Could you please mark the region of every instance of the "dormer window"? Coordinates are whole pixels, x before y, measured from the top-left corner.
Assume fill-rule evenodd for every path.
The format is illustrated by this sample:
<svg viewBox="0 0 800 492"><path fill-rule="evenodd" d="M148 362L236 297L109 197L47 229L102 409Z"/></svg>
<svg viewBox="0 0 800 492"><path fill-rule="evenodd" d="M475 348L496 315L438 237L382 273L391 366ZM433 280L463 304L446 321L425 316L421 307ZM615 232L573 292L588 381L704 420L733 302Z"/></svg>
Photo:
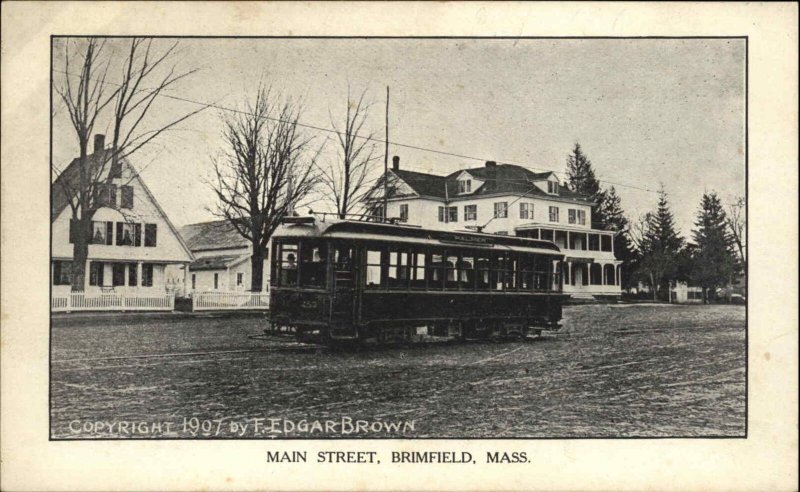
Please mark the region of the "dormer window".
<svg viewBox="0 0 800 492"><path fill-rule="evenodd" d="M470 193L471 193L471 179L461 179L463 180L459 180L459 194Z"/></svg>
<svg viewBox="0 0 800 492"><path fill-rule="evenodd" d="M558 182L552 181L548 181L548 193L557 195L559 191L559 186Z"/></svg>

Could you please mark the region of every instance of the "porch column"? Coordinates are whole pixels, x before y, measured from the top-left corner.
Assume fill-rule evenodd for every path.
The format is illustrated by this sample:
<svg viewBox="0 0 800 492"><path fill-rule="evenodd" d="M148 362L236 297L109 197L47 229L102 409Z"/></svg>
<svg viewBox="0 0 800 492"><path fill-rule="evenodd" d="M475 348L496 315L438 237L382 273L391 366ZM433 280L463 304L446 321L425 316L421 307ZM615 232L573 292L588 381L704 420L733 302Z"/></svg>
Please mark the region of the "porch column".
<svg viewBox="0 0 800 492"><path fill-rule="evenodd" d="M603 285L607 285L607 276L606 272L605 265L602 265L601 268L601 284Z"/></svg>
<svg viewBox="0 0 800 492"><path fill-rule="evenodd" d="M571 240L571 232L567 230L566 249L572 249L570 248Z"/></svg>
<svg viewBox="0 0 800 492"><path fill-rule="evenodd" d="M587 281L583 284L586 285L592 285L592 273L591 263L588 263L586 269L585 269L587 276Z"/></svg>

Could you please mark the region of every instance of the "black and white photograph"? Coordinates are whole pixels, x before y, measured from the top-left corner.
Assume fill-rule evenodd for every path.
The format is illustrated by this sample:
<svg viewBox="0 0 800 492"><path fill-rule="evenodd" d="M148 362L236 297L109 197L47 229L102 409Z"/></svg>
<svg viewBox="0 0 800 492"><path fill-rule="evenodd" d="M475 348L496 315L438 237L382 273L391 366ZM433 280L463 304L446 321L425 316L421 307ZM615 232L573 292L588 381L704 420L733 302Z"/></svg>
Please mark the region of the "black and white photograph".
<svg viewBox="0 0 800 492"><path fill-rule="evenodd" d="M58 37L52 38L51 439L243 438L590 438L746 436L747 222L745 133L747 40L738 37L649 39L436 38L184 38Z"/></svg>
<svg viewBox="0 0 800 492"><path fill-rule="evenodd" d="M0 201L0 489L4 491L109 490L573 490L790 491L798 486L798 55L797 4L729 2L42 2L3 3Z"/></svg>

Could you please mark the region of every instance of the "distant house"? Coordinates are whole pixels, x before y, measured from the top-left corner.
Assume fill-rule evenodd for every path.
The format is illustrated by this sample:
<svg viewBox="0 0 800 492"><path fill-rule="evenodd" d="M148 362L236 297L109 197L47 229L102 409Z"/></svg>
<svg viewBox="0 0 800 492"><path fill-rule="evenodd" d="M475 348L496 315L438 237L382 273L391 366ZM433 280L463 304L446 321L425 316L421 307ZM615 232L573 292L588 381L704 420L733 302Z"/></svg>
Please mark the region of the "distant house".
<svg viewBox="0 0 800 492"><path fill-rule="evenodd" d="M563 291L577 297L621 296L620 278L622 261L616 259L613 249L615 231L592 229L591 218L592 200L561 185L553 172L536 173L518 165L500 164L488 160L484 166L461 170L444 176L401 169L399 159L396 155L386 177L378 181L371 194L370 205L373 214L397 219L426 228L453 230L480 230L487 233L522 236L554 242L566 254ZM384 180L388 191L386 212L382 211Z"/></svg>
<svg viewBox="0 0 800 492"><path fill-rule="evenodd" d="M227 292L251 290L251 265L252 247L250 242L238 233L228 221L221 220L187 225L180 229L180 233L196 259L188 267L185 282L185 293L217 291ZM265 258L262 291L266 291L269 284L269 263Z"/></svg>
<svg viewBox="0 0 800 492"><path fill-rule="evenodd" d="M101 207L93 213L84 289L84 293L162 294L167 291L165 271L168 265L182 264L187 265L195 259L192 254L137 171L124 159L118 169L112 169L110 164L102 165L107 157L103 135L95 135L93 153L88 156L89 167L93 170L108 168L99 175ZM73 244L76 230L67 189L79 180L80 166L77 157L61 173L51 187L51 225L52 229L51 276L54 297L68 294L71 289L73 265Z"/></svg>

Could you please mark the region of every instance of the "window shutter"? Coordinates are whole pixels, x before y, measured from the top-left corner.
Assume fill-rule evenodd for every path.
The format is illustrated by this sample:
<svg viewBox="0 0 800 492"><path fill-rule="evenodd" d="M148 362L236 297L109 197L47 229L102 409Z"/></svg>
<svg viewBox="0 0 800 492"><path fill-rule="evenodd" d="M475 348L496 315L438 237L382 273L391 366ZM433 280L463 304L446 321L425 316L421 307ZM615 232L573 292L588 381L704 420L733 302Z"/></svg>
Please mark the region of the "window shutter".
<svg viewBox="0 0 800 492"><path fill-rule="evenodd" d="M76 239L76 232L78 225L78 224L76 219L70 219L69 226L69 243L73 245Z"/></svg>
<svg viewBox="0 0 800 492"><path fill-rule="evenodd" d="M114 222L109 221L107 222L106 223L106 245L113 245L113 226Z"/></svg>
<svg viewBox="0 0 800 492"><path fill-rule="evenodd" d="M116 245L118 246L122 245L123 231L123 223L117 221L116 226Z"/></svg>
<svg viewBox="0 0 800 492"><path fill-rule="evenodd" d="M121 197L121 208L129 209L133 209L133 202L134 198L133 187L131 186L122 186L121 189L122 196Z"/></svg>
<svg viewBox="0 0 800 492"><path fill-rule="evenodd" d="M61 275L61 262L59 261L54 261L53 264L53 275L52 284L55 285L60 285Z"/></svg>
<svg viewBox="0 0 800 492"><path fill-rule="evenodd" d="M142 245L142 224L138 223L137 223L135 224L134 225L134 246L139 247Z"/></svg>
<svg viewBox="0 0 800 492"><path fill-rule="evenodd" d="M117 199L117 189L116 185L109 185L109 202L108 206L114 208L116 208Z"/></svg>
<svg viewBox="0 0 800 492"><path fill-rule="evenodd" d="M153 247L157 246L157 224L145 224L145 232L144 247Z"/></svg>

